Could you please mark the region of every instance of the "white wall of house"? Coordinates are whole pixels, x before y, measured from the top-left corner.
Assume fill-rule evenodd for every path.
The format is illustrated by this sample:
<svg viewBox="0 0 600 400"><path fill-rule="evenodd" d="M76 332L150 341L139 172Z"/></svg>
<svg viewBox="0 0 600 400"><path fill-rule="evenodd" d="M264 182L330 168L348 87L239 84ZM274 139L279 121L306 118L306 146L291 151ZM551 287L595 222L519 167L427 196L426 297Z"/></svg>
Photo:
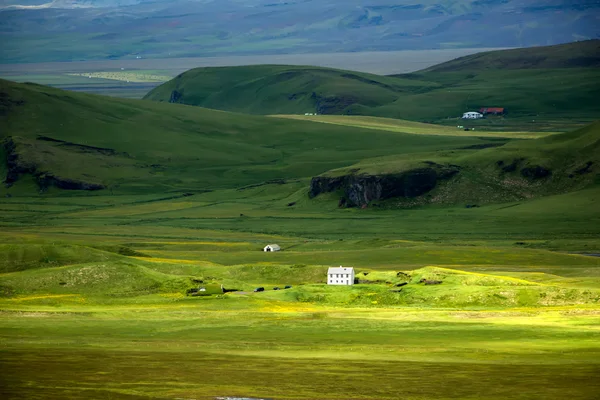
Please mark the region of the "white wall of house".
<svg viewBox="0 0 600 400"><path fill-rule="evenodd" d="M354 285L355 273L353 267L344 267L340 266L339 268L329 268L327 276L327 285Z"/></svg>

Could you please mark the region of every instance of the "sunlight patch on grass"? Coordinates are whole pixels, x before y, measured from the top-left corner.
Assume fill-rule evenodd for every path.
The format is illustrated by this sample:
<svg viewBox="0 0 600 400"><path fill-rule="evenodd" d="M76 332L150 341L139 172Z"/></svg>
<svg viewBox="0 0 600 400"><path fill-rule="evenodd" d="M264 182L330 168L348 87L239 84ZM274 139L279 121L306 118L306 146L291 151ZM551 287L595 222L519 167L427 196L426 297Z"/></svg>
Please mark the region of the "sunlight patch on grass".
<svg viewBox="0 0 600 400"><path fill-rule="evenodd" d="M560 132L502 132L482 131L478 130L474 131L466 131L461 128L416 122L389 118L357 116L321 115L315 116L293 115L272 115L269 117L302 120L330 124L347 126L386 131L424 135L448 136L491 137L518 138L525 139L535 139L559 133Z"/></svg>
<svg viewBox="0 0 600 400"><path fill-rule="evenodd" d="M142 82L165 82L171 79L171 76L150 74L142 71L138 71L134 72L93 72L71 73L65 74L69 76L78 76L87 77L93 79L102 79L141 83Z"/></svg>

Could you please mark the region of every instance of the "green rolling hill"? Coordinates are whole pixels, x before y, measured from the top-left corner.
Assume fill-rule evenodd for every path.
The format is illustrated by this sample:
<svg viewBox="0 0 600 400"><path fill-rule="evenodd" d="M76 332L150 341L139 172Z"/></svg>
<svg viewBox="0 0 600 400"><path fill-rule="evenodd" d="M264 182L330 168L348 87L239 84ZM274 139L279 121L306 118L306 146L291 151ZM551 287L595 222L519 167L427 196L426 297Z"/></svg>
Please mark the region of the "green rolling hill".
<svg viewBox="0 0 600 400"><path fill-rule="evenodd" d="M394 131L230 113L202 108L137 100L116 99L86 94L72 93L33 84L18 84L2 81L2 121L5 185L1 192L8 195L61 190L107 191L121 193L143 193L172 192L175 197L213 190L292 181L308 189L308 179L313 178L309 192L311 198L325 192L341 193L342 203L349 206L361 206L388 199L399 199L401 207L429 203L452 204L468 202L502 202L566 192L584 188L597 182L600 126L596 123L578 131L534 140L519 140L506 144L511 139L494 136L464 136L460 129L454 137L448 128L416 124L414 129L427 129L427 134L411 134L411 123Z"/></svg>
<svg viewBox="0 0 600 400"><path fill-rule="evenodd" d="M568 121L579 120L591 121L600 115L600 107L596 100L600 95L600 73L598 67L598 53L599 39L562 45L476 54L411 74L382 76L325 68L269 65L244 67L200 68L188 71L152 90L144 97L149 100L195 105L209 108L257 114L303 114L307 113L365 115L454 124L464 111L477 110L482 107L505 107L508 113L507 123L556 120ZM498 123L498 119L489 119L478 124L490 127Z"/></svg>
<svg viewBox="0 0 600 400"><path fill-rule="evenodd" d="M8 188L1 189L8 194L57 188L62 189L109 190L139 193L150 192L189 191L193 192L243 186L273 180L307 178L329 170L353 164L365 158L396 154L429 152L488 143L487 139L472 137L438 137L365 129L230 113L194 107L137 100L117 99L94 95L69 92L33 84L17 84L0 80L0 127L3 159L1 172L5 175Z"/></svg>
<svg viewBox="0 0 600 400"><path fill-rule="evenodd" d="M515 141L497 146L492 145L479 151L449 151L426 155L422 154L398 155L365 160L352 166L330 171L312 180L310 195L316 197L322 193L335 192L341 197L339 205L364 206L390 199L386 204L407 205L507 202L524 200L547 195L563 193L600 185L600 121L586 127L569 133L553 135L533 140Z"/></svg>

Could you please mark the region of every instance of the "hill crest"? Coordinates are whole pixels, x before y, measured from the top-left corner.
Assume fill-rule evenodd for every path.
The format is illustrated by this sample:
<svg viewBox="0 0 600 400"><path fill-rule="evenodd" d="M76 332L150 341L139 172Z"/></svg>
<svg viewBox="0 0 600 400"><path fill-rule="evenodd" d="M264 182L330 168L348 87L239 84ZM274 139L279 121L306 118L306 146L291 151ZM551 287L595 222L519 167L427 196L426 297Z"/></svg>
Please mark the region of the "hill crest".
<svg viewBox="0 0 600 400"><path fill-rule="evenodd" d="M256 114L303 114L308 113L376 116L434 123L460 118L464 112L492 106L507 109L511 118L564 120L579 118L594 120L600 115L600 106L596 100L600 95L600 71L599 40L555 46L484 53L459 59L416 73L402 75L384 76L328 68L274 65L264 65L241 67L200 68L192 69L150 91L144 99L200 106L215 109Z"/></svg>
<svg viewBox="0 0 600 400"><path fill-rule="evenodd" d="M474 70L478 71L490 69L545 69L568 68L595 68L600 67L600 40L597 39L557 45L483 52L458 58L444 63L439 64L418 72L461 72Z"/></svg>

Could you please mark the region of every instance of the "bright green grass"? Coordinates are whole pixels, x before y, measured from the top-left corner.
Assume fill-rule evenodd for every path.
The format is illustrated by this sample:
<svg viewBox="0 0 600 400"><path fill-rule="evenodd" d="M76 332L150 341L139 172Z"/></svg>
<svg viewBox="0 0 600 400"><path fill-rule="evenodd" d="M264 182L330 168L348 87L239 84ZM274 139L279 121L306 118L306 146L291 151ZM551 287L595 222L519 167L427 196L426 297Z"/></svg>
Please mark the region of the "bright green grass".
<svg viewBox="0 0 600 400"><path fill-rule="evenodd" d="M315 116L293 115L275 115L272 117L314 121L332 124L365 128L388 131L430 135L443 136L496 137L527 139L540 138L554 133L551 132L512 132L508 131L494 132L468 131L454 127L422 123L396 119L376 117L321 115Z"/></svg>
<svg viewBox="0 0 600 400"><path fill-rule="evenodd" d="M548 399L592 399L599 388L594 379L598 372L598 316L593 312L570 313L568 309L545 312L482 313L410 311L401 312L352 310L345 312L325 309L283 310L268 302L257 301L254 306L264 311L208 311L212 307L224 308L229 300L199 300L188 307L151 308L145 311L109 310L87 313L46 313L42 312L4 313L1 331L3 379L12 383L0 389L6 398L92 397L137 398L190 398L207 399L229 395L294 399L316 398L321 399L397 399L399 391L406 399L475 398L497 399L542 397Z"/></svg>
<svg viewBox="0 0 600 400"><path fill-rule="evenodd" d="M171 76L153 74L153 73L141 70L135 71L97 71L91 72L69 73L66 75L71 76L86 77L89 79L97 79L132 82L165 82L172 78Z"/></svg>
<svg viewBox="0 0 600 400"><path fill-rule="evenodd" d="M4 373L0 392L4 398L181 398L212 399L218 396L246 396L282 399L398 399L474 398L499 399L513 398L592 399L597 392L600 321L598 317L600 259L521 247L544 247L547 240L565 251L583 245L599 248L595 209L585 202L593 201L596 190L546 198L519 204L472 208L426 208L402 211L340 210L323 200L308 201L303 182L282 185L266 185L240 190L225 190L184 197L164 195L12 197L3 201L0 261L6 273L0 274L0 359ZM379 281L350 287L328 287L322 283L328 266L341 264L356 266L359 279ZM211 292L221 284L247 292L203 297L185 297L185 290L199 285L190 279L202 279ZM270 254L260 251L264 243L281 243L283 252ZM440 286L426 286L417 282L422 278L443 280ZM410 282L399 293L389 291L402 281ZM36 214L36 220L17 214L24 211ZM251 293L256 286L266 287L264 293ZM290 199L300 200L294 207L286 206ZM526 246L514 245L516 240L526 240ZM291 290L271 290L291 284Z"/></svg>

